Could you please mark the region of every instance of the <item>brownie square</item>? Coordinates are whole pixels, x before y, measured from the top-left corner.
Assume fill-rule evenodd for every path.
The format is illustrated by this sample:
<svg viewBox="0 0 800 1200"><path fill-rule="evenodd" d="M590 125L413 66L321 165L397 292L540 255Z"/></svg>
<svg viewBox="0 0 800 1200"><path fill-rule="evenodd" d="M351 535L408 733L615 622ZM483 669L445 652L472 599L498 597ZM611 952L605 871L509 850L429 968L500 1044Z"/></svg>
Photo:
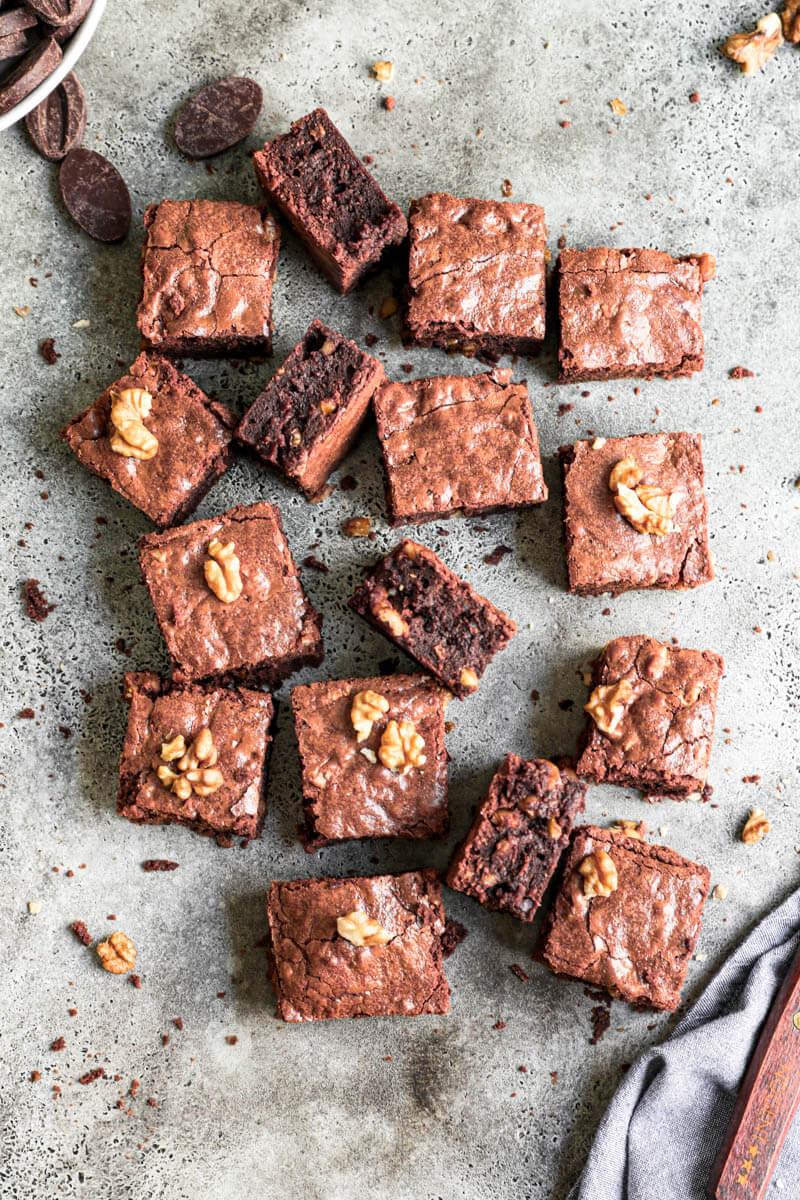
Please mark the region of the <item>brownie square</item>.
<svg viewBox="0 0 800 1200"><path fill-rule="evenodd" d="M285 216L321 270L340 293L349 293L367 272L375 267L389 246L402 242L407 232L406 219L396 204L391 203L322 107L293 123L290 132L274 139L252 157L257 179L266 196Z"/></svg>
<svg viewBox="0 0 800 1200"><path fill-rule="evenodd" d="M194 510L210 488L229 466L233 455L231 445L236 418L227 407L208 397L191 379L181 374L164 358L142 353L123 376L63 429L60 436L74 451L78 460L162 527L178 524ZM128 444L111 419L112 407L116 402L117 419L123 426L132 414L126 399L142 405L141 391L147 394L144 404L148 411L142 422L152 441L144 448L149 457L138 457L137 446ZM141 429L133 437L141 442Z"/></svg>
<svg viewBox="0 0 800 1200"><path fill-rule="evenodd" d="M601 247L584 251L566 250L560 254L557 266L560 329L559 360L561 382L600 380L633 376L648 378L657 375L667 378L690 375L703 368L703 336L701 326L701 299L704 283L714 275L713 259L708 254L674 258L665 252L646 249L613 249Z"/></svg>
<svg viewBox="0 0 800 1200"><path fill-rule="evenodd" d="M314 320L304 336L272 379L246 412L237 430L238 438L261 459L281 472L310 498L319 493L330 475L352 446L376 388L386 378L382 364L318 320Z"/></svg>
<svg viewBox="0 0 800 1200"><path fill-rule="evenodd" d="M219 516L139 539L139 562L172 663L175 681L256 682L273 686L306 664L316 665L322 660L323 648L319 615L306 598L282 526L278 508L262 501L249 506L238 506ZM209 552L230 545L238 562L239 594L228 600L221 599L208 581L208 573L219 560Z"/></svg>
<svg viewBox="0 0 800 1200"><path fill-rule="evenodd" d="M386 875L369 878L322 878L273 883L266 898L271 945L271 977L277 1000L277 1015L285 1021L307 1021L331 1018L385 1015L414 1015L449 1012L449 987L442 969L442 939L445 925L437 873L432 869L392 876ZM339 918L347 918L351 913L378 924L373 944L356 945L339 932Z"/></svg>
<svg viewBox="0 0 800 1200"><path fill-rule="evenodd" d="M685 589L713 580L714 571L709 547L701 435L683 432L636 435L622 438L596 438L560 448L564 480L564 520L570 592L582 595L618 594L636 588ZM667 532L648 532L648 526L635 518L635 525L619 509L611 473L618 463L633 459L645 489L657 488L662 499L669 498L672 516L666 521Z"/></svg>
<svg viewBox="0 0 800 1200"><path fill-rule="evenodd" d="M409 217L409 298L406 320L409 336L416 343L494 359L504 353L527 354L539 349L545 334L545 260L546 234L544 210L535 204L457 198L445 193L433 193L411 202Z"/></svg>
<svg viewBox="0 0 800 1200"><path fill-rule="evenodd" d="M350 601L351 607L435 676L460 700L477 690L479 678L495 654L506 646L516 632L515 623L452 571L427 547L406 539L370 570Z"/></svg>
<svg viewBox="0 0 800 1200"><path fill-rule="evenodd" d="M548 492L543 480L538 441L526 383L512 384L510 369L494 371L469 377L448 376L385 384L376 395L374 403L387 481L387 499L392 525L445 518L460 510L469 515L530 505L546 500Z"/></svg>
<svg viewBox="0 0 800 1200"><path fill-rule="evenodd" d="M117 812L132 822L153 825L178 823L229 844L231 836L259 837L264 820L267 776L274 708L271 696L261 691L172 684L149 672L126 674L124 694L130 705L127 733L121 758Z"/></svg>
<svg viewBox="0 0 800 1200"><path fill-rule="evenodd" d="M277 264L280 236L276 223L265 208L233 202L196 199L188 201L165 200L146 209L143 221L146 233L141 267L143 284L136 320L145 346L166 354L205 357L272 353L272 291Z"/></svg>
<svg viewBox="0 0 800 1200"><path fill-rule="evenodd" d="M706 784L713 735L718 687L724 668L723 659L715 653L662 644L647 636L618 637L607 644L594 665L583 749L576 768L578 775L598 783L608 782L633 787L656 796L669 795L682 798L708 791Z"/></svg>
<svg viewBox="0 0 800 1200"><path fill-rule="evenodd" d="M293 688L292 705L302 768L302 786L306 823L299 833L307 851L344 839L382 837L422 839L444 834L449 828L447 754L444 745L444 713L449 694L426 676L400 675L324 682Z"/></svg>
<svg viewBox="0 0 800 1200"><path fill-rule="evenodd" d="M678 1006L688 967L700 930L702 909L711 883L707 868L683 857L667 847L647 844L615 831L584 825L574 832L557 895L543 939L541 957L557 975L604 988L612 995L643 1008L672 1011ZM613 866L612 875L602 875L612 889L609 894L596 893L590 879L600 856L608 856Z"/></svg>
<svg viewBox="0 0 800 1200"><path fill-rule="evenodd" d="M446 879L448 886L471 896L490 909L506 911L524 921L532 921L567 843L575 817L584 809L587 785L577 780L574 773L545 760L526 760L509 753L494 776L465 839L452 860Z"/></svg>

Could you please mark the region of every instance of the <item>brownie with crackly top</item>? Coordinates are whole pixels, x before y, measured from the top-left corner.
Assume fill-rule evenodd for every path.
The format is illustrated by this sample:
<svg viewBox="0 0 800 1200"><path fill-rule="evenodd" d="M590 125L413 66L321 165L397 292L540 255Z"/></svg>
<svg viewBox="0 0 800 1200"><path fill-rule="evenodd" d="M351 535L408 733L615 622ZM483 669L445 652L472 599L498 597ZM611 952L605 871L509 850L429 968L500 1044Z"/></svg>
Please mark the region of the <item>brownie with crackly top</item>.
<svg viewBox="0 0 800 1200"><path fill-rule="evenodd" d="M604 988L608 992L639 1007L670 1011L677 1007L690 960L699 935L702 911L711 884L707 867L684 858L668 847L647 844L616 831L583 825L574 831L557 895L540 946L539 955L557 975Z"/></svg>
<svg viewBox="0 0 800 1200"><path fill-rule="evenodd" d="M370 570L350 601L352 608L408 653L437 678L460 700L476 692L482 674L495 655L507 645L516 632L516 623L449 569L432 550L405 538L400 544Z"/></svg>
<svg viewBox="0 0 800 1200"><path fill-rule="evenodd" d="M378 360L360 350L357 345L315 319L302 339L244 415L237 429L237 437L263 461L280 472L312 499L320 492L332 471L338 466L354 442L375 390L385 378L384 368Z"/></svg>
<svg viewBox="0 0 800 1200"><path fill-rule="evenodd" d="M275 707L268 693L241 688L225 689L210 686L173 684L150 672L126 674L123 693L130 706L126 736L121 758L117 812L134 823L156 825L178 823L228 845L232 836L259 837L265 816L267 775Z"/></svg>
<svg viewBox="0 0 800 1200"><path fill-rule="evenodd" d="M508 754L493 778L466 837L453 858L446 877L447 886L471 896L490 909L505 911L526 922L533 919L568 841L575 817L584 809L587 785L577 779L574 772L546 760L525 760L514 754Z"/></svg>
<svg viewBox="0 0 800 1200"><path fill-rule="evenodd" d="M719 686L725 665L719 654L664 644L644 635L618 637L607 644L594 664L582 752L576 767L577 775L598 783L615 783L658 796L667 795L682 799L706 790Z"/></svg>

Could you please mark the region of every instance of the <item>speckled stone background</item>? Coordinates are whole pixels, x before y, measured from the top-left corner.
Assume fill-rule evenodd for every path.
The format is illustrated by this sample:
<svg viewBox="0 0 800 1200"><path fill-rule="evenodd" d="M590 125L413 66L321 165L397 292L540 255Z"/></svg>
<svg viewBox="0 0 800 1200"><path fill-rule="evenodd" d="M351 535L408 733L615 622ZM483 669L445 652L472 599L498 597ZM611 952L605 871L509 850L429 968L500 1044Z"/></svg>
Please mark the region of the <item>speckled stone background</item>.
<svg viewBox="0 0 800 1200"><path fill-rule="evenodd" d="M2 966L0 1189L5 1197L191 1198L208 1194L276 1200L563 1198L626 1064L669 1031L676 1018L637 1013L615 1001L606 1038L590 1047L592 1000L529 960L536 931L447 891L446 909L471 931L446 968L454 991L450 1016L285 1026L275 1020L262 949L264 891L272 878L445 865L502 752L549 756L572 751L582 719L582 668L611 635L639 632L721 652L727 660L711 774L713 804L667 802L652 808L622 789L591 789L587 819L645 818L656 839L707 863L728 899L710 901L684 995L688 1004L743 933L800 879L798 808L798 398L800 318L797 248L799 50L787 46L759 76L747 80L718 53L722 39L762 15L758 5L512 0L499 4L332 0L305 5L283 0L114 0L78 70L91 106L86 143L112 157L131 186L135 223L125 244L103 248L74 228L59 202L55 170L36 155L19 128L0 139L0 380L4 565L0 833ZM421 537L519 622L520 634L489 670L475 699L450 707L452 834L445 844L371 844L306 856L295 840L300 778L287 705L282 706L264 839L226 851L182 829L135 828L114 815L116 768L126 717L119 690L124 669L168 666L134 557L148 520L83 470L58 439L58 430L134 359L141 212L162 197L258 198L248 151L322 103L400 206L429 189L496 198L508 177L517 197L545 206L551 244L641 246L715 254L719 273L704 295L707 369L689 381L564 387L554 385L553 351L515 366L530 386L552 500L532 511L423 528ZM658 429L702 429L717 582L696 591L578 600L566 592L555 449L586 434L615 435ZM307 590L324 615L325 664L295 680L372 673L393 649L345 608L361 567L397 540L385 524L376 438L369 428L343 468L359 485L312 507L266 472L240 460L203 503L200 516L263 497L279 502L296 558L315 552L331 572L303 571ZM240 408L249 403L315 315L361 341L372 330L390 375L476 371L477 363L401 347L397 322L376 314L397 283L385 272L347 300L335 295L288 232L280 254L274 364L187 363L198 383ZM252 74L264 87L265 107L249 142L206 165L185 162L170 139L177 108L198 85L228 73ZM97 938L121 927L138 946L142 990L104 972L68 930L79 917ZM20 585L33 575L58 608L39 626L24 615ZM766 809L773 830L760 846L744 846L737 835L751 806ZM343 518L368 514L379 536L372 544L340 536ZM145 875L140 863L153 856L180 861L173 874ZM391 85L378 85L368 70L378 57L396 63ZM53 336L61 359L51 367L37 353L41 339ZM498 566L483 559L500 542L515 548ZM96 1065L107 1077L85 1088L76 1079ZM737 364L755 371L754 379L728 379ZM526 985L508 969L515 962L532 976ZM142 1087L116 1107L135 1077Z"/></svg>

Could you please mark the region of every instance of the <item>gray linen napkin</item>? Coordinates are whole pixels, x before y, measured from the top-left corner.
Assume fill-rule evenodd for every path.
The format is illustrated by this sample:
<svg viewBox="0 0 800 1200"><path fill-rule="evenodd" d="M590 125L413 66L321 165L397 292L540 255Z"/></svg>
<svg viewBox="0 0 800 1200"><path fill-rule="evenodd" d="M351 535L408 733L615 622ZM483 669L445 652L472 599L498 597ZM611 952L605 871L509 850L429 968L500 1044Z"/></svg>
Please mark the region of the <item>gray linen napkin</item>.
<svg viewBox="0 0 800 1200"><path fill-rule="evenodd" d="M568 1198L573 1200L705 1200L705 1186L730 1117L743 1076L763 1022L800 944L800 889L764 918L736 950L665 1042L645 1052L628 1071L600 1125L582 1175ZM800 1116L788 1134L767 1195L776 1199L800 1197Z"/></svg>

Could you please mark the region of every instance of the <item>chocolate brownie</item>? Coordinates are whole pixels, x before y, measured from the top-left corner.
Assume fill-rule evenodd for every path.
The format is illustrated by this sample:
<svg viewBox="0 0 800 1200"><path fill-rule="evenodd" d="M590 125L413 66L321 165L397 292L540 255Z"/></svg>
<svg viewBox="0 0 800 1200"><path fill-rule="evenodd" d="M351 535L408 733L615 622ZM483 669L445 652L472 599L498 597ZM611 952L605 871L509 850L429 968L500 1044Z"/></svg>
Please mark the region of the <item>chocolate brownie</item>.
<svg viewBox="0 0 800 1200"><path fill-rule="evenodd" d="M60 435L82 463L162 527L181 523L194 509L230 464L235 417L226 406L208 397L192 380L178 372L165 358L142 353L123 376L66 426ZM129 442L124 435L126 430L134 439Z"/></svg>
<svg viewBox="0 0 800 1200"><path fill-rule="evenodd" d="M406 539L370 570L350 601L352 608L403 649L440 680L460 700L477 690L479 679L495 654L506 646L516 632L515 623L452 571L427 547Z"/></svg>
<svg viewBox="0 0 800 1200"><path fill-rule="evenodd" d="M532 921L569 838L574 819L584 808L587 785L578 781L573 771L562 770L547 760L526 761L514 754L508 754L494 776L465 839L452 860L446 879L448 886L473 897L490 909L506 911L524 921Z"/></svg>
<svg viewBox="0 0 800 1200"><path fill-rule="evenodd" d="M636 788L648 793L684 798L705 790L714 728L717 692L725 664L718 654L662 644L647 636L618 637L607 644L594 665L583 749L576 768L578 775L598 783L608 782Z"/></svg>
<svg viewBox="0 0 800 1200"><path fill-rule="evenodd" d="M457 198L445 193L434 193L412 201L409 214L409 298L406 321L410 339L420 345L441 347L495 359L504 353L527 354L537 351L545 335L545 261L546 234L544 210L535 204Z"/></svg>
<svg viewBox="0 0 800 1200"><path fill-rule="evenodd" d="M260 835L265 813L266 787L274 708L271 696L261 691L172 684L149 672L126 674L124 694L130 705L128 727L120 764L120 780L116 811L132 822L155 825L177 823L222 840L236 835L251 838Z"/></svg>
<svg viewBox="0 0 800 1200"><path fill-rule="evenodd" d="M640 434L622 438L595 438L559 448L564 476L564 520L570 592L582 595L618 594L636 588L684 589L713 580L714 572L708 541L707 517L700 433ZM618 491L614 468L631 460L627 483Z"/></svg>
<svg viewBox="0 0 800 1200"><path fill-rule="evenodd" d="M267 198L279 208L322 271L341 294L349 293L367 272L376 266L388 247L404 241L408 223L397 205L389 200L322 107L293 123L290 132L274 139L252 157L257 179Z"/></svg>
<svg viewBox="0 0 800 1200"><path fill-rule="evenodd" d="M307 851L344 839L378 837L428 838L446 833L449 826L447 756L444 744L444 711L449 694L426 676L399 675L323 682L293 688L292 705L302 768L302 783L306 823L300 834Z"/></svg>
<svg viewBox="0 0 800 1200"><path fill-rule="evenodd" d="M548 492L543 480L538 441L526 383L512 384L510 369L466 377L448 376L385 384L376 395L374 403L387 480L387 499L392 525L441 519L461 510L468 515L530 505L546 500Z"/></svg>
<svg viewBox="0 0 800 1200"><path fill-rule="evenodd" d="M678 1006L689 963L699 935L702 911L710 883L708 868L685 858L665 846L647 844L615 831L584 825L574 831L557 896L542 940L541 957L557 975L601 987L614 996L644 1008L672 1011Z"/></svg>
<svg viewBox="0 0 800 1200"><path fill-rule="evenodd" d="M613 249L602 247L582 251L566 250L560 254L557 266L560 329L559 360L561 383L635 376L648 378L658 375L668 378L689 375L703 368L703 336L701 326L701 298L704 285L714 274L714 261L708 254L674 258L665 252L646 249Z"/></svg>
<svg viewBox="0 0 800 1200"><path fill-rule="evenodd" d="M376 388L386 378L382 364L318 320L314 320L305 335L244 415L237 431L239 439L261 459L281 472L312 499L320 491L332 472L352 446Z"/></svg>
<svg viewBox="0 0 800 1200"><path fill-rule="evenodd" d="M216 517L141 538L138 543L140 565L172 662L175 681L264 682L271 687L306 664L317 665L323 657L320 617L305 595L283 531L279 510L273 505L261 501L249 506L238 506Z"/></svg>
<svg viewBox="0 0 800 1200"><path fill-rule="evenodd" d="M386 875L369 878L322 878L273 883L266 898L271 944L271 977L277 1000L277 1015L285 1021L306 1021L331 1018L382 1015L412 1015L449 1012L449 987L442 969L442 940L445 924L437 875L432 869L392 876Z"/></svg>
<svg viewBox="0 0 800 1200"><path fill-rule="evenodd" d="M272 353L272 293L277 264L280 236L276 223L265 208L233 202L196 199L188 201L165 200L147 207L144 217L145 237L142 261L143 287L136 317L145 346L167 354L206 357Z"/></svg>

